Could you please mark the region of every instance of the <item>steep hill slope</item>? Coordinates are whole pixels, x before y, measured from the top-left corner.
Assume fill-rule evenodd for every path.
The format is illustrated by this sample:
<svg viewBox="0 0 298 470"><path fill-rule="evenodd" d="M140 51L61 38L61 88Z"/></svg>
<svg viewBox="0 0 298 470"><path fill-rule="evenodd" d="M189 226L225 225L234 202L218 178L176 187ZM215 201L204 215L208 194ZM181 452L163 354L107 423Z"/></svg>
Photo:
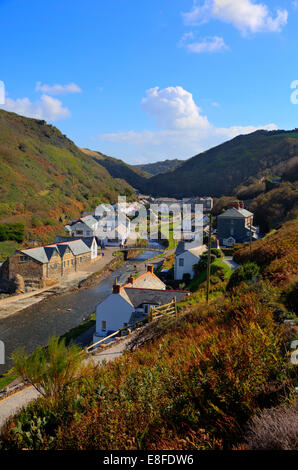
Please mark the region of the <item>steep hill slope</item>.
<svg viewBox="0 0 298 470"><path fill-rule="evenodd" d="M134 187L139 189L145 185L146 180L150 175L144 172L139 169L124 162L120 159L118 159L108 156L96 151L92 151L88 149L81 149L85 154L90 156L97 162L102 166L107 169L110 174L113 178L122 178L129 184Z"/></svg>
<svg viewBox="0 0 298 470"><path fill-rule="evenodd" d="M151 163L140 165L134 165L134 168L137 168L153 176L170 171L172 171L185 162L184 160L172 159L171 160L167 159L167 160Z"/></svg>
<svg viewBox="0 0 298 470"><path fill-rule="evenodd" d="M239 185L248 185L261 180L263 176L276 175L282 175L286 173L294 174L297 170L298 160L298 129L291 131L258 131L248 135L242 135L200 154L193 157L174 170L151 178L143 184L142 191L148 191L155 195L179 197L197 195L209 195L217 197L235 194Z"/></svg>
<svg viewBox="0 0 298 470"><path fill-rule="evenodd" d="M103 201L116 201L118 192L133 195L134 191L131 186L123 180L113 178L105 168L92 158L84 153L70 140L57 129L44 121L26 118L13 113L0 110L0 223L13 222L22 222L29 230L26 235L34 239L39 238L43 241L49 239L62 228L62 222L80 214L82 210L88 210Z"/></svg>

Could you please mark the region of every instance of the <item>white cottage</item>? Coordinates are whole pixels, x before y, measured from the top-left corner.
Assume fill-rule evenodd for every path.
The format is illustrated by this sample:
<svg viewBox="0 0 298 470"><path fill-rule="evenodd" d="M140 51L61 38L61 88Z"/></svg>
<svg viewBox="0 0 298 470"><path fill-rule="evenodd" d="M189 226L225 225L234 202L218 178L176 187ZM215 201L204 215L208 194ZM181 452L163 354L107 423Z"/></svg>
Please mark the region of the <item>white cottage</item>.
<svg viewBox="0 0 298 470"><path fill-rule="evenodd" d="M102 302L96 307L96 332L93 338L94 343L123 327L130 325L146 317L152 307L168 304L175 299L180 300L190 293L186 291L182 291L166 290L166 286L153 272L153 267L148 265L148 271L136 279L130 276L126 284L121 286L115 282L112 293Z"/></svg>

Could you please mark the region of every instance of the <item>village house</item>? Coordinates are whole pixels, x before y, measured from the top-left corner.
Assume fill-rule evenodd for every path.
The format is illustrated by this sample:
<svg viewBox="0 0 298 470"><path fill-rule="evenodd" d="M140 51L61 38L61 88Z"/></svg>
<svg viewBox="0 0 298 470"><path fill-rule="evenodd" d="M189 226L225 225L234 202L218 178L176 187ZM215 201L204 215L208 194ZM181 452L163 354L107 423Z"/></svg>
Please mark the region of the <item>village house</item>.
<svg viewBox="0 0 298 470"><path fill-rule="evenodd" d="M29 249L20 250L16 250L14 254L5 261L1 268L1 277L8 281L12 280L17 275L23 279L25 288L42 288L53 284L68 274L82 269L98 258L98 246L95 238L92 237L87 240L77 239Z"/></svg>
<svg viewBox="0 0 298 470"><path fill-rule="evenodd" d="M195 206L198 205L202 205L203 207L203 212L206 213L210 213L213 207L213 198L211 197L193 197L191 198L183 198L182 202L184 203L182 204L190 204L191 206L191 211L195 213Z"/></svg>
<svg viewBox="0 0 298 470"><path fill-rule="evenodd" d="M115 211L107 206L102 205L97 207L92 215L90 214L78 219L73 220L70 224L65 226L65 231L73 237L96 237L99 242L103 245L119 246L120 244L124 244L130 233L130 219L123 213Z"/></svg>
<svg viewBox="0 0 298 470"><path fill-rule="evenodd" d="M199 262L203 253L207 250L206 246L194 239L194 240L190 242L182 241L178 243L175 253L174 278L176 280L183 280L183 275L188 274L192 280L194 275L194 271L193 266Z"/></svg>
<svg viewBox="0 0 298 470"><path fill-rule="evenodd" d="M253 213L245 209L243 201L235 201L228 207L230 208L217 217L217 236L220 246L232 247L236 243L242 243L250 240L250 237L253 241L259 238L259 231L258 227L253 226Z"/></svg>
<svg viewBox="0 0 298 470"><path fill-rule="evenodd" d="M94 343L100 340L101 338L109 335L121 328L128 326L146 317L152 308L162 305L166 305L175 299L178 301L190 294L186 291L166 290L166 286L153 272L153 266L147 266L147 272L135 279L131 275L128 279L126 284L122 286L118 284L116 280L111 294L102 302L96 307L96 332L93 338Z"/></svg>

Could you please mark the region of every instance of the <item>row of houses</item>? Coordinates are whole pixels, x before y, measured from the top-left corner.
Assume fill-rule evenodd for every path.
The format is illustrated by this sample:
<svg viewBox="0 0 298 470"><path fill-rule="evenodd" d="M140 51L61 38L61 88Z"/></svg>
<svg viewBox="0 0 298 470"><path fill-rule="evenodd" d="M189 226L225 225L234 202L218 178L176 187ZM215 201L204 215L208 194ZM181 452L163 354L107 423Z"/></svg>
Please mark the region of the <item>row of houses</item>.
<svg viewBox="0 0 298 470"><path fill-rule="evenodd" d="M94 212L77 219L75 219L69 224L65 226L65 231L70 235L76 237L88 237L92 236L97 238L101 245L110 246L117 246L121 244L124 244L130 233L130 220L125 213L119 210L111 210L111 206L105 209L104 205L101 205L96 208Z"/></svg>
<svg viewBox="0 0 298 470"><path fill-rule="evenodd" d="M10 282L17 275L22 278L25 288L41 288L49 286L59 281L66 275L86 268L86 266L95 261L103 255L99 251L97 242L95 237L84 237L79 239L75 238L68 238L67 241L58 241L55 243L39 247L21 250L16 250L14 254L5 261L1 267L0 278Z"/></svg>

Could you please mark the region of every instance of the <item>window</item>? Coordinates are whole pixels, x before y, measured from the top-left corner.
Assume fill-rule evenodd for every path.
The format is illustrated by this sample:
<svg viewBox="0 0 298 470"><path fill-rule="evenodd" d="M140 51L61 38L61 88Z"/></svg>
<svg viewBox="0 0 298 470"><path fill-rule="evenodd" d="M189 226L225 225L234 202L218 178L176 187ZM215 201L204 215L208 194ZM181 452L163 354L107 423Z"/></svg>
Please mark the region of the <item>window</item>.
<svg viewBox="0 0 298 470"><path fill-rule="evenodd" d="M231 228L230 233L231 236L235 235L234 234L234 228Z"/></svg>
<svg viewBox="0 0 298 470"><path fill-rule="evenodd" d="M106 331L106 321L102 321L102 331Z"/></svg>
<svg viewBox="0 0 298 470"><path fill-rule="evenodd" d="M149 306L150 305L146 304L144 306L144 311L147 315L149 312Z"/></svg>
<svg viewBox="0 0 298 470"><path fill-rule="evenodd" d="M20 263L24 263L28 261L28 260L27 256L25 256L21 255L20 258Z"/></svg>
<svg viewBox="0 0 298 470"><path fill-rule="evenodd" d="M182 267L184 266L184 258L179 258L179 266Z"/></svg>
<svg viewBox="0 0 298 470"><path fill-rule="evenodd" d="M83 235L83 231L82 230L78 230L76 231L77 235Z"/></svg>

